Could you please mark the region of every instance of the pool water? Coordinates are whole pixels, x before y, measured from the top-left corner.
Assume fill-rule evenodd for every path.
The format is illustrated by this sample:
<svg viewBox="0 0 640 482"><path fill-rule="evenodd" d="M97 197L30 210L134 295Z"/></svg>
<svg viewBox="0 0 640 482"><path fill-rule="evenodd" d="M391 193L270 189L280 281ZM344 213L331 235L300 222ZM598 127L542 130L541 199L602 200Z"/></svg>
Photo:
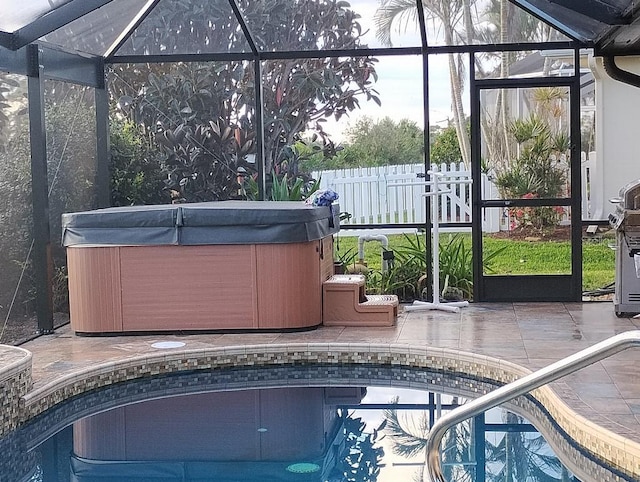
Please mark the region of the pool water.
<svg viewBox="0 0 640 482"><path fill-rule="evenodd" d="M0 481L118 482L139 481L209 481L391 482L425 480L425 438L429 427L439 417L487 388L483 381L405 368L354 366L287 366L191 373L147 379L111 386L64 403L0 441ZM522 415L524 405L536 403L523 399L521 404L497 408L451 429L442 443L442 461L448 480L459 482L508 481L572 481L631 480L574 451L563 458L569 463L564 464L535 426ZM582 474L579 480L570 467L577 467Z"/></svg>

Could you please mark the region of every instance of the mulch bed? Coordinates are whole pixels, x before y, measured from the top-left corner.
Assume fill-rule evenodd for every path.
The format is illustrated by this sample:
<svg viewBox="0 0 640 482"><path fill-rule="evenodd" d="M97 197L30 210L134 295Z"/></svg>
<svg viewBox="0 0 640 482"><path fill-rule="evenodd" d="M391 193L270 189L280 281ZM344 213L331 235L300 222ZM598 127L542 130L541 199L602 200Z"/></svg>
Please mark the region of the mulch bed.
<svg viewBox="0 0 640 482"><path fill-rule="evenodd" d="M569 241L571 238L571 226L557 226L553 228L546 228L542 231L531 227L519 228L509 231L502 231L495 233L490 233L485 236L497 239L507 239L517 241ZM590 234L586 232L587 227L583 228L582 239L587 240L599 239L603 236L613 237L614 231L607 226L599 226L595 234Z"/></svg>

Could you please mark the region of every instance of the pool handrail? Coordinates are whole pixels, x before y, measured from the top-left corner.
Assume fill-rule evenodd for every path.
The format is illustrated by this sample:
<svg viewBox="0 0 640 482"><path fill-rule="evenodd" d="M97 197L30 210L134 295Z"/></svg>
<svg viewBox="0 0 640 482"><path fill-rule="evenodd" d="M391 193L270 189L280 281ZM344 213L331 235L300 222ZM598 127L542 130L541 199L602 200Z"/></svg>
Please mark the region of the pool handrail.
<svg viewBox="0 0 640 482"><path fill-rule="evenodd" d="M442 470L440 455L440 444L445 433L454 425L522 395L617 353L631 347L640 346L640 330L633 330L616 335L547 366L521 378L498 388L453 410L440 418L433 424L427 436L426 450L427 456L427 474L429 482L446 482Z"/></svg>

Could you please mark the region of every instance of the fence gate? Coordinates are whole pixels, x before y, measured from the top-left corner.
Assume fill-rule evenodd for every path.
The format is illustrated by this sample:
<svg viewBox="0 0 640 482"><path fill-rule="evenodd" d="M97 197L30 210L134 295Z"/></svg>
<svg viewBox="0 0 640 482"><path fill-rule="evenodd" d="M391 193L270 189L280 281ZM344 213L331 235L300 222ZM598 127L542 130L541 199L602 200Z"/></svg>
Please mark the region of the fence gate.
<svg viewBox="0 0 640 482"><path fill-rule="evenodd" d="M489 169L498 189L492 192L484 188L480 182L473 182L473 225L472 230L474 257L474 301L580 301L582 292L581 241L580 168L579 78L575 75L570 77L540 78L510 78L474 80L471 87L472 178L476 180ZM492 261L497 236L511 238L508 265L495 266ZM482 231L481 219L500 217L510 228L497 234ZM538 266L530 256L532 249L548 251L547 259L553 261ZM571 241L571 249L559 249L551 240Z"/></svg>

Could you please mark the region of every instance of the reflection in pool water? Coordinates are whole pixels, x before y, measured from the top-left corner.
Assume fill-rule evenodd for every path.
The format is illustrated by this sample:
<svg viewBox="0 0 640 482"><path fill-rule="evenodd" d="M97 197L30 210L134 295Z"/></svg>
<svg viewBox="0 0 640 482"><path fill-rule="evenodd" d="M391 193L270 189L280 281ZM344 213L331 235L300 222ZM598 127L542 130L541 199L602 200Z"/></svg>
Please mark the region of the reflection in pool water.
<svg viewBox="0 0 640 482"><path fill-rule="evenodd" d="M473 395L491 388L483 382L459 376L404 368L361 366L290 366L201 372L140 380L106 388L64 403L0 442L0 481L116 482L139 481L327 481L380 482L424 480L425 437L432 422ZM512 406L493 410L453 428L442 443L442 459L449 481L561 481L590 480L630 480L596 463L592 457L583 457L559 433L554 433L552 445L569 447L566 467L553 452L545 438L521 415L529 410L536 417L545 411L524 397ZM541 424L546 428L554 424L547 420Z"/></svg>

